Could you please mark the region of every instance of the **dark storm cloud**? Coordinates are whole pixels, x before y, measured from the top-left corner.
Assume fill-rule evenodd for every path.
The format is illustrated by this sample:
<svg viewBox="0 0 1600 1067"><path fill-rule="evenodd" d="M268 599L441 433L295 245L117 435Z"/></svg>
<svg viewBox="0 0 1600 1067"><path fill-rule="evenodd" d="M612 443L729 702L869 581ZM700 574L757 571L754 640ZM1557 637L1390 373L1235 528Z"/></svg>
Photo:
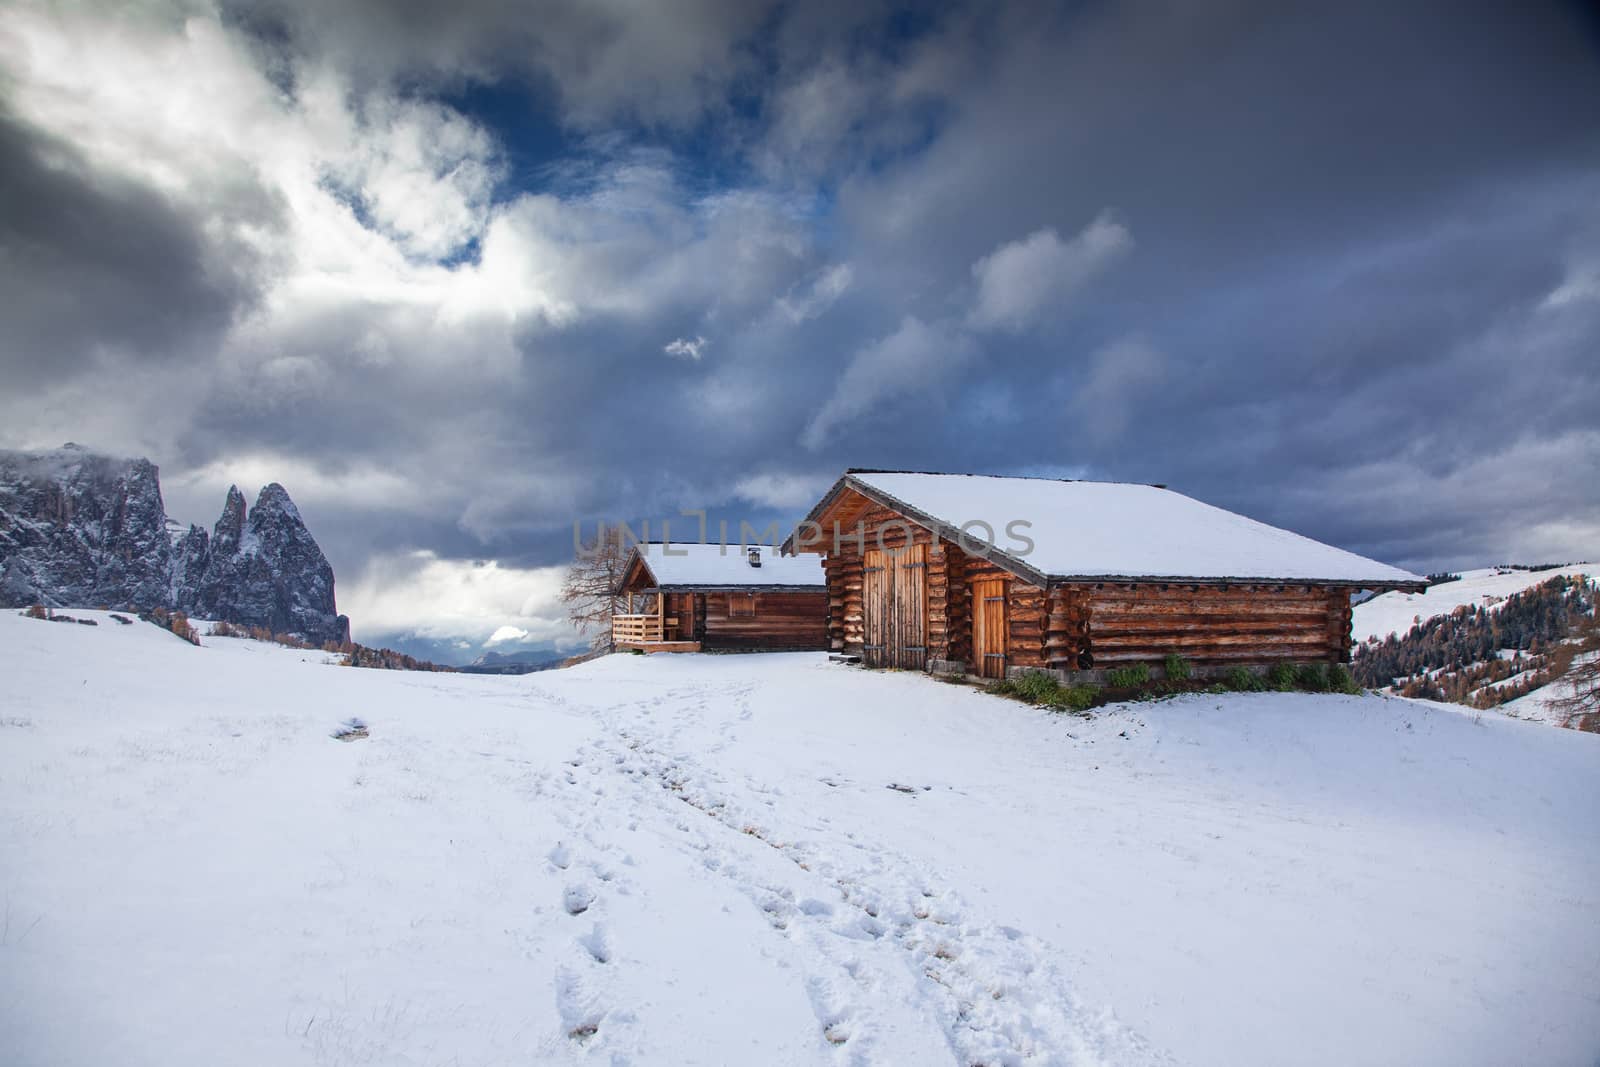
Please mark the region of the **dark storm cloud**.
<svg viewBox="0 0 1600 1067"><path fill-rule="evenodd" d="M1010 378L1020 394L1042 376L1060 384L1050 411L1035 405L1024 422L1038 457L1064 465L1092 461L1100 472L1176 482L1193 492L1287 521L1282 489L1379 455L1405 455L1416 462L1416 503L1428 499L1427 481L1527 434L1594 424L1595 388L1582 368L1592 349L1594 315L1554 343L1535 343L1534 309L1594 247L1600 64L1574 13L1552 10L1346 10L1310 17L1256 7L1219 22L1212 15L1100 18L1060 28L1034 22L995 62L995 77L958 104L956 117L929 151L888 174L857 179L841 198L864 244L888 258L884 272L902 278L906 294L943 291L1000 235L1019 235L1044 222L1070 228L1109 206L1128 222L1139 249L1071 328L1047 340L991 346L986 371ZM1093 352L1123 332L1137 333L1165 355L1165 379L1142 387L1127 434L1099 443L1071 422L1067 400L1084 385ZM1348 497L1295 517L1310 531L1376 545L1385 526L1410 520ZM1024 435L997 431L961 442L967 465L1006 466ZM1478 518L1505 528L1570 506L1530 492L1507 515ZM1459 532L1438 528L1431 543L1408 545L1413 563L1451 556ZM851 446L902 453L897 437L856 437ZM1592 446L1567 457L1576 468L1593 461ZM1352 532L1352 508L1367 528Z"/></svg>
<svg viewBox="0 0 1600 1067"><path fill-rule="evenodd" d="M17 94L19 119L0 128L6 352L13 387L71 395L92 351L102 381L157 357L183 369L183 393L81 401L82 431L163 419L161 434L106 442L156 452L180 497L205 500L238 471L284 471L347 586L371 561L423 548L443 559L541 566L566 559L574 518L660 518L703 506L716 518L793 519L844 465L1062 473L1166 482L1202 498L1415 568L1465 565L1519 553L1592 555L1599 532L1600 390L1591 366L1600 324L1600 53L1578 9L1551 5L958 5L909 13L887 5L611 4L304 4L283 0L184 23L183 70L215 78L216 121L149 145L183 144L175 187L94 148L113 136L45 92ZM95 28L62 20L61 38L76 45ZM175 40L175 18L140 47ZM25 24L48 37L55 12Z"/></svg>
<svg viewBox="0 0 1600 1067"><path fill-rule="evenodd" d="M219 256L202 232L202 223L144 184L94 167L69 142L17 119L0 102L0 366L11 389L44 386L84 371L99 353L116 363L174 360L215 345L236 314L256 297L248 252L236 248L232 257Z"/></svg>

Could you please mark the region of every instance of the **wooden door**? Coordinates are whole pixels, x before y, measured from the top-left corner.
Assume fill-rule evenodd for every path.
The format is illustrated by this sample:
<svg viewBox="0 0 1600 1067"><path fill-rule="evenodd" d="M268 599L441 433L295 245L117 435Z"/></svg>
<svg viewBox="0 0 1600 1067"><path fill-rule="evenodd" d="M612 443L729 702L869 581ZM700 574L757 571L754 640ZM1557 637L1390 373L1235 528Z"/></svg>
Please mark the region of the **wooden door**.
<svg viewBox="0 0 1600 1067"><path fill-rule="evenodd" d="M892 593L893 571L885 551L874 549L865 552L863 571L863 661L866 666L880 667L888 665L890 624L892 617Z"/></svg>
<svg viewBox="0 0 1600 1067"><path fill-rule="evenodd" d="M926 663L926 559L927 545L911 545L892 553L877 549L868 550L864 556L863 579L863 661L867 666L923 669Z"/></svg>
<svg viewBox="0 0 1600 1067"><path fill-rule="evenodd" d="M1006 611L1006 580L999 578L987 578L974 581L971 586L972 624L972 645L977 673L984 677L1003 678L1005 673L1008 633Z"/></svg>
<svg viewBox="0 0 1600 1067"><path fill-rule="evenodd" d="M892 641L893 657L892 665L905 669L925 669L927 655L926 582L927 545L917 544L903 547L893 558L894 578L892 593L894 604L894 621Z"/></svg>

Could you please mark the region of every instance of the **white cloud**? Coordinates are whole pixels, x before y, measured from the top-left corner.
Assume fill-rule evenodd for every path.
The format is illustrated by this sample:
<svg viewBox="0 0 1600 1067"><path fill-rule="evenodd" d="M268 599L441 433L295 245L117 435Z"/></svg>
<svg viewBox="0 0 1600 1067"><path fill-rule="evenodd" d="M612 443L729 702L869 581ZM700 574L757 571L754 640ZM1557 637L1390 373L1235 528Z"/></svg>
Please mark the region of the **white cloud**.
<svg viewBox="0 0 1600 1067"><path fill-rule="evenodd" d="M806 286L791 291L776 301L778 309L795 324L817 317L827 310L851 285L853 278L853 268L848 264L836 264L825 269Z"/></svg>
<svg viewBox="0 0 1600 1067"><path fill-rule="evenodd" d="M1074 292L1128 251L1134 242L1126 229L1103 213L1069 241L1063 241L1054 228L1045 227L1022 239L1004 244L974 264L971 272L979 288L968 322L976 328L1021 331L1034 325L1048 306Z"/></svg>
<svg viewBox="0 0 1600 1067"><path fill-rule="evenodd" d="M835 62L825 63L778 91L770 104L771 120L759 158L764 169L775 176L791 171L822 171L849 142L852 131L876 110L886 110L881 100L881 87L847 66Z"/></svg>
<svg viewBox="0 0 1600 1067"><path fill-rule="evenodd" d="M338 470L327 469L293 456L260 453L236 453L206 465L161 477L170 514L206 526L214 519L229 485L237 485L247 492L273 481L282 484L300 506L356 507L374 512L425 511L430 503L424 494L425 488L395 470L358 462Z"/></svg>
<svg viewBox="0 0 1600 1067"><path fill-rule="evenodd" d="M1138 338L1126 338L1098 350L1093 356L1087 379L1072 398L1071 407L1092 438L1101 442L1113 440L1125 430L1142 397L1167 378L1168 364L1163 354Z"/></svg>
<svg viewBox="0 0 1600 1067"><path fill-rule="evenodd" d="M502 625L489 636L485 644L492 645L510 642L523 642L531 636L529 631L523 628L509 625Z"/></svg>
<svg viewBox="0 0 1600 1067"><path fill-rule="evenodd" d="M332 125L345 127L331 150L325 169L340 192L357 198L375 224L409 255L424 259L439 259L455 254L481 233L488 216L490 198L502 172L489 133L454 110L434 104L373 94L367 98L358 115L352 115L339 103L327 102Z"/></svg>
<svg viewBox="0 0 1600 1067"><path fill-rule="evenodd" d="M811 238L799 212L781 196L745 188L697 198L676 179L669 156L645 150L596 151L591 167L562 185L568 192L517 195L500 204L492 199L504 165L491 133L453 108L399 91L356 90L347 73L303 57L291 61L295 89L285 94L261 71L248 47L213 14L195 14L175 28L170 19L141 8L110 17L23 3L9 16L0 44L9 104L20 117L61 137L107 171L158 187L183 213L201 221L221 263L234 263L236 245L261 258L263 295L226 338L215 367L231 388L271 401L305 389L341 386L326 370L372 367L443 375L442 384L459 389L513 377L524 360L518 342L531 327L561 330L594 315L644 319L666 308L697 307L726 315L769 306L811 263ZM672 351L689 360L703 357L705 341L691 336ZM476 242L477 257L455 261Z"/></svg>
<svg viewBox="0 0 1600 1067"><path fill-rule="evenodd" d="M977 350L969 337L959 332L934 328L914 316L906 316L893 334L861 348L839 379L831 396L810 422L800 439L807 450L818 451L838 429L892 400L938 389L951 372L973 360Z"/></svg>
<svg viewBox="0 0 1600 1067"><path fill-rule="evenodd" d="M670 356L697 361L701 360L703 352L707 343L703 336L697 336L692 339L678 338L670 342L663 347L663 352Z"/></svg>
<svg viewBox="0 0 1600 1067"><path fill-rule="evenodd" d="M571 645L579 642L567 621L559 596L564 567L516 568L489 561L446 560L427 550L372 557L354 581L340 581L338 595L340 609L351 617L355 635L405 633L433 639L479 642L507 640L506 633L519 633L518 642L551 641Z"/></svg>
<svg viewBox="0 0 1600 1067"><path fill-rule="evenodd" d="M802 475L782 473L768 473L747 477L736 484L734 492L740 498L762 507L774 509L807 509L818 500L832 482L832 475Z"/></svg>
<svg viewBox="0 0 1600 1067"><path fill-rule="evenodd" d="M1543 309L1551 310L1589 303L1600 303L1600 265L1589 265L1569 269L1566 277L1561 284L1549 293L1539 306Z"/></svg>

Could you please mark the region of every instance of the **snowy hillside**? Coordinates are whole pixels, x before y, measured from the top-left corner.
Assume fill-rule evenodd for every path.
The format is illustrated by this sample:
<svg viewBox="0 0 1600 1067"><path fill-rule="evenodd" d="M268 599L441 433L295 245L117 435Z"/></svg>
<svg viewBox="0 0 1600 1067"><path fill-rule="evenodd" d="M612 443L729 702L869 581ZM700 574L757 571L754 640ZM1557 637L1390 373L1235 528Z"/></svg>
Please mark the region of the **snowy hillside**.
<svg viewBox="0 0 1600 1067"><path fill-rule="evenodd" d="M1600 862L1592 822L1600 797L1600 738L1395 699L1279 694L1208 696L1108 709L1093 719L1054 715L927 678L831 665L822 655L610 657L572 669L513 678L367 671L325 665L319 654L217 638L196 649L149 625L88 627L0 616L0 845L0 1028L9 1064L900 1064L1592 1064L1600 1042ZM352 715L366 720L371 736L344 743L329 734Z"/></svg>
<svg viewBox="0 0 1600 1067"><path fill-rule="evenodd" d="M1436 585L1420 593L1389 592L1376 596L1353 608L1352 640L1359 645L1375 637L1381 640L1393 632L1403 637L1414 624L1439 615L1446 615L1461 605L1492 604L1513 594L1540 584L1557 575L1595 574L1600 568L1593 564L1578 564L1535 571L1504 568L1490 568L1463 571L1459 580Z"/></svg>
<svg viewBox="0 0 1600 1067"><path fill-rule="evenodd" d="M1590 654L1573 655L1573 647L1582 644L1582 621L1593 614L1596 567L1590 563L1534 570L1501 567L1463 572L1458 580L1442 583L1418 594L1389 592L1356 606L1352 614L1355 648L1354 673L1362 684L1405 696L1454 702L1499 715L1563 727L1595 730L1594 717L1577 715L1560 702L1576 691L1566 672Z"/></svg>
<svg viewBox="0 0 1600 1067"><path fill-rule="evenodd" d="M1501 713L1514 718L1560 726L1571 726L1574 718L1579 717L1561 702L1572 699L1576 692L1575 684L1566 678L1561 678L1549 684L1501 705L1497 710ZM1574 666L1593 659L1593 653L1583 653L1574 659Z"/></svg>

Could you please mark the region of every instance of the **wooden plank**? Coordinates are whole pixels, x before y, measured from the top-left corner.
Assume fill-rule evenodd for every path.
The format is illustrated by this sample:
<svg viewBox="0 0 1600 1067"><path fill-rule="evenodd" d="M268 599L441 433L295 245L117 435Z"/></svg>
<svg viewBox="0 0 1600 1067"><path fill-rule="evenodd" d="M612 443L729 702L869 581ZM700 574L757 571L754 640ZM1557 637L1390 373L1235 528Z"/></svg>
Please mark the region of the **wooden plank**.
<svg viewBox="0 0 1600 1067"><path fill-rule="evenodd" d="M977 673L984 677L1004 678L1009 640L1009 628L1007 618L1006 580L994 577L986 577L971 583L969 588L972 613L972 661Z"/></svg>
<svg viewBox="0 0 1600 1067"><path fill-rule="evenodd" d="M873 549L866 552L863 576L860 639L863 645L863 661L867 666L884 667L888 644L891 570L885 565L886 554L880 550Z"/></svg>
<svg viewBox="0 0 1600 1067"><path fill-rule="evenodd" d="M1153 640L1147 636L1126 636L1096 637L1092 643L1096 655L1113 650L1147 649L1156 660L1163 657L1167 652L1216 648L1269 648L1292 647L1307 649L1326 649L1326 639L1321 633L1268 636L1257 634L1188 634L1166 635Z"/></svg>
<svg viewBox="0 0 1600 1067"><path fill-rule="evenodd" d="M897 624L894 637L896 665L906 669L922 669L927 659L926 584L927 544L914 544L907 547L894 559L895 573L893 583L894 612Z"/></svg>
<svg viewBox="0 0 1600 1067"><path fill-rule="evenodd" d="M1298 663L1321 661L1323 656L1293 646L1275 648L1255 649L1216 649L1185 656L1192 664L1246 664L1285 661ZM1162 657L1143 650L1113 650L1103 654L1095 650L1095 667L1102 667L1120 663L1159 663Z"/></svg>
<svg viewBox="0 0 1600 1067"><path fill-rule="evenodd" d="M1123 618L1105 619L1097 616L1089 630L1093 635L1183 632L1255 632L1268 634L1286 632L1314 632L1325 635L1327 628L1326 616L1286 619L1271 616L1253 617L1238 615L1211 618L1174 615L1162 615L1140 618Z"/></svg>

